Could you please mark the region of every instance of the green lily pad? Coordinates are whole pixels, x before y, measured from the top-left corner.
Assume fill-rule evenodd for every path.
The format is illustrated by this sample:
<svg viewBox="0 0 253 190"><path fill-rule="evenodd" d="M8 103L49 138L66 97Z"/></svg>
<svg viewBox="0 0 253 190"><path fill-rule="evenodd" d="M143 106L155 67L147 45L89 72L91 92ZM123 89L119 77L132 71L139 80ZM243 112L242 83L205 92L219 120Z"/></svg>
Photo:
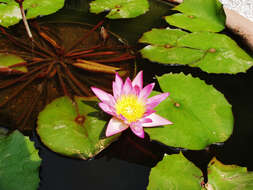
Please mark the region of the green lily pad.
<svg viewBox="0 0 253 190"><path fill-rule="evenodd" d="M38 150L34 149L34 143L30 141L28 137L23 136L20 132L14 131L12 134L3 138L0 138L0 189L5 190L16 190L20 189L31 190L35 190L38 188L39 180L39 168L41 160L38 154Z"/></svg>
<svg viewBox="0 0 253 190"><path fill-rule="evenodd" d="M165 154L162 161L161 161L153 168L151 170L149 178L149 183L147 189L148 190L179 190L184 189L197 190L201 190L201 182L203 179L201 170L195 166L192 162L188 161L183 155L181 152L180 154L168 155Z"/></svg>
<svg viewBox="0 0 253 190"><path fill-rule="evenodd" d="M172 29L168 28L164 29L159 29L153 28L151 31L144 33L140 39L139 38L139 42L144 43L146 43L154 45L167 46L165 45L172 46L176 46L178 39L185 35L189 34L179 29Z"/></svg>
<svg viewBox="0 0 253 190"><path fill-rule="evenodd" d="M209 189L218 190L230 190L234 189L243 190L252 190L253 188L253 172L247 172L247 168L234 165L224 165L220 162L214 158L209 164L208 169L208 182L207 187L209 187Z"/></svg>
<svg viewBox="0 0 253 190"><path fill-rule="evenodd" d="M39 0L41 1L33 0L24 0L23 4L24 10L28 11L27 12L26 15L27 19L32 18L34 18L40 15L48 15L53 13L57 11L63 7L64 5L64 0ZM0 25L7 27L18 23L22 18L19 6L15 1L16 0L1 0L0 7Z"/></svg>
<svg viewBox="0 0 253 190"><path fill-rule="evenodd" d="M104 117L103 113L97 105L98 101L94 98L76 98L80 116L84 117L83 122L76 122L77 116L76 108L68 97L62 97L55 100L51 103L39 114L37 131L40 137L42 142L49 148L53 151L67 156L85 159L91 158L111 144L114 141L119 137L117 135L107 138L104 137L104 130L108 121L103 118ZM79 117L81 120L83 119Z"/></svg>
<svg viewBox="0 0 253 190"><path fill-rule="evenodd" d="M241 72L246 72L253 64L253 59L235 43L232 39L225 35L208 32L202 32L188 33L178 30L168 29L154 29L146 33L140 38L139 42L151 44L143 48L141 51L142 56L152 61L167 64L177 64L188 65L192 67L198 67L204 71L210 73L228 73L233 74Z"/></svg>
<svg viewBox="0 0 253 190"><path fill-rule="evenodd" d="M222 4L217 0L183 0L185 1L173 9L177 10L181 12L182 13L178 13L168 16L165 17L166 21L170 24L174 26L188 30L194 32L200 31L219 32L225 28L225 14L223 10Z"/></svg>
<svg viewBox="0 0 253 190"><path fill-rule="evenodd" d="M6 67L7 68L10 66L20 63L26 62L25 60L18 56L11 54L0 53L0 69L2 66L2 68ZM23 72L28 72L27 67L23 66L19 67L12 67L11 69Z"/></svg>
<svg viewBox="0 0 253 190"><path fill-rule="evenodd" d="M205 52L201 50L197 49L181 47L177 46L177 43L179 39L188 34L188 33L178 29L172 29L168 28L166 29L152 29L151 31L144 33L142 37L138 40L140 41L138 42L151 44L142 49L141 52L142 56L152 61L167 64L191 64L202 58L204 56Z"/></svg>
<svg viewBox="0 0 253 190"><path fill-rule="evenodd" d="M200 169L191 162L184 157L182 153L178 154L168 155L165 154L163 160L159 162L156 166L151 169L147 190L176 190L180 189L203 190L249 190L253 189L253 172L247 172L247 168L234 165L224 165L214 158L209 162L207 174L208 174L208 181L206 184L202 184L203 180L203 175Z"/></svg>
<svg viewBox="0 0 253 190"><path fill-rule="evenodd" d="M110 11L107 15L106 17L111 19L128 18L132 18L136 17L145 13L149 10L149 4L147 0L100 0L95 0L90 3L90 12L98 14L99 13L106 11Z"/></svg>
<svg viewBox="0 0 253 190"><path fill-rule="evenodd" d="M198 78L194 78L190 75L185 75L181 73L179 74L166 74L160 77L157 77L158 81L163 92L170 92L170 96L164 101L159 104L156 108L157 113L173 122L173 125L163 126L165 127L145 128L145 130L149 135L152 140L158 141L168 146L179 147L196 150L204 149L207 146L214 143L223 142L228 139L232 133L233 127L233 116L231 106L226 100L222 93L218 92L213 86L205 84L206 83ZM157 94L157 92L152 94Z"/></svg>
<svg viewBox="0 0 253 190"><path fill-rule="evenodd" d="M198 60L199 60L203 57L205 53L202 51L194 49L179 47L169 48L149 45L147 46L141 50L141 53L143 57L148 59L151 61L167 64L176 64L189 65L194 63Z"/></svg>
<svg viewBox="0 0 253 190"><path fill-rule="evenodd" d="M4 139L8 133L8 130L4 128L0 127L0 141L3 137Z"/></svg>
<svg viewBox="0 0 253 190"><path fill-rule="evenodd" d="M190 66L194 67L198 67L205 71L209 73L229 73L234 74L240 72L246 72L246 70L253 66L253 59L243 50L229 37L223 34L218 34L207 32L195 32L197 33L192 33L182 37L178 41L178 46L190 47L191 48L198 49L202 50L206 52L205 56Z"/></svg>

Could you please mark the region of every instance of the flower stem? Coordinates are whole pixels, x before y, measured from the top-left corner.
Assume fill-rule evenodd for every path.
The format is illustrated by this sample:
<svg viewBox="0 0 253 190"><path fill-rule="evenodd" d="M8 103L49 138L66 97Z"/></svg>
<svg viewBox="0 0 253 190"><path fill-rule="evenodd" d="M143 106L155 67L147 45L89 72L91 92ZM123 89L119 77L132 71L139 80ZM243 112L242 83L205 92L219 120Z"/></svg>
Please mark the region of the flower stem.
<svg viewBox="0 0 253 190"><path fill-rule="evenodd" d="M29 38L33 41L33 37L29 26L26 18L25 13L23 6L23 0L19 1L21 0L16 0L16 1L19 5L23 21L25 28Z"/></svg>

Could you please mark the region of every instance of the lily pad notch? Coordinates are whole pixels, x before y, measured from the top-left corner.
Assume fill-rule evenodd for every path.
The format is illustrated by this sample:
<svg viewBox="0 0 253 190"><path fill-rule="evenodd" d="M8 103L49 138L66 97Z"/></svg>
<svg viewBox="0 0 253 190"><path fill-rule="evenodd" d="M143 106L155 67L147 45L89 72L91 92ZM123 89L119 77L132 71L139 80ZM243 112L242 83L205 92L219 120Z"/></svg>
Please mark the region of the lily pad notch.
<svg viewBox="0 0 253 190"><path fill-rule="evenodd" d="M203 190L229 190L234 189L247 190L251 190L253 187L253 172L247 172L247 168L234 165L225 165L223 164L215 158L214 158L209 162L207 170L207 178L205 183L203 175L201 170L197 167L190 161L186 159L181 152L178 154L169 155L165 154L162 161L159 162L156 166L151 169L147 190L152 190L156 189L163 190L176 190L180 189Z"/></svg>
<svg viewBox="0 0 253 190"><path fill-rule="evenodd" d="M66 156L82 159L86 160L93 157L107 147L113 142L118 139L119 134L108 138L104 138L103 135L104 131L107 121L97 105L98 101L95 97L88 98L78 97L74 98L79 110L79 115L77 115L76 108L73 104L70 98L65 96L54 100L53 102L47 105L43 111L39 113L37 132L40 137L42 142L50 149L53 151Z"/></svg>
<svg viewBox="0 0 253 190"><path fill-rule="evenodd" d="M167 74L157 77L159 84L163 92L170 92L170 96L155 108L158 114L165 118L170 118L174 125L157 128L148 128L144 130L149 134L151 139L162 143L168 146L184 148L194 150L200 150L205 148L211 144L226 141L232 133L234 124L231 106L227 101L223 95L212 86L207 84L198 78L195 78L190 75L185 75L182 73L178 74L172 74ZM156 92L151 95L160 94Z"/></svg>

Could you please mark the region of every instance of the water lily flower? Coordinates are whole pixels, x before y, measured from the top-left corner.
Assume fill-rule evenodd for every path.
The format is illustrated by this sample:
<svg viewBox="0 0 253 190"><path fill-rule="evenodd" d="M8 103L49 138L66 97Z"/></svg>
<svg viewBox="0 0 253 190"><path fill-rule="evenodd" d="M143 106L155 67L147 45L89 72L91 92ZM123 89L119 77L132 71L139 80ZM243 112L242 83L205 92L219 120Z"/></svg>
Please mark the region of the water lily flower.
<svg viewBox="0 0 253 190"><path fill-rule="evenodd" d="M144 132L143 127L151 127L172 124L172 122L156 114L154 109L157 105L168 97L170 93L164 93L148 98L150 94L154 87L155 83L148 84L143 89L143 73L141 70L134 79L132 82L128 77L124 83L120 76L116 72L115 80L112 85L113 89L113 95L95 87L90 87L95 94L102 102L99 103L99 107L105 112L113 116L110 120L107 127L106 132L107 137L123 131L130 127L130 128L134 134L144 139Z"/></svg>

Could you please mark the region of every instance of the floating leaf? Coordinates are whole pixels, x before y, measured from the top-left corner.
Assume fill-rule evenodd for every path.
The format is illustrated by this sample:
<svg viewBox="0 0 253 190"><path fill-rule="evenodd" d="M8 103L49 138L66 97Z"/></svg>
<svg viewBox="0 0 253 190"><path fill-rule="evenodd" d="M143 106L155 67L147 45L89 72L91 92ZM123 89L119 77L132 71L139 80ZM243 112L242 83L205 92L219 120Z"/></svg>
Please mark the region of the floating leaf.
<svg viewBox="0 0 253 190"><path fill-rule="evenodd" d="M211 73L233 73L244 72L248 69L253 66L253 59L235 43L232 39L227 36L223 34L218 34L206 32L198 32L196 33L192 33L182 37L178 41L178 46L182 46L202 50L206 52L205 56L190 66L197 67L201 68L204 71Z"/></svg>
<svg viewBox="0 0 253 190"><path fill-rule="evenodd" d="M147 43L151 44L142 49L141 52L142 56L152 61L167 64L180 64L184 65L186 64L192 67L198 67L205 71L209 73L230 73L232 74L240 72L244 72L248 69L253 66L253 59L236 44L232 39L225 35L206 32L187 33L179 30L168 29L154 29L151 31L145 33L139 41L143 43Z"/></svg>
<svg viewBox="0 0 253 190"><path fill-rule="evenodd" d="M143 14L147 12L149 8L149 4L147 0L100 0L95 0L90 3L90 12L98 14L99 13L106 11L111 11L105 16L111 19L128 18L133 18Z"/></svg>
<svg viewBox="0 0 253 190"><path fill-rule="evenodd" d="M31 190L36 190L38 186L39 182L39 168L41 161L40 156L39 158L38 152L34 147L34 143L30 141L28 137L23 136L19 131L15 131L10 135L0 139L0 189L5 190L16 190L20 189Z"/></svg>
<svg viewBox="0 0 253 190"><path fill-rule="evenodd" d="M64 0L39 0L41 1L33 0L24 0L23 4L24 10L28 11L27 12L26 15L27 19L32 18L34 18L40 15L46 15L51 14L57 11L63 7L64 5ZM0 7L0 25L7 27L18 23L22 18L22 17L19 6L15 1L16 0L1 0Z"/></svg>
<svg viewBox="0 0 253 190"><path fill-rule="evenodd" d="M154 61L161 63L178 64L192 64L198 60L200 60L204 55L204 53L205 52L194 49L178 47L170 48L155 46L150 45L148 46L147 46L141 50L141 53L144 58L148 58L149 60Z"/></svg>
<svg viewBox="0 0 253 190"><path fill-rule="evenodd" d="M167 48L171 47L172 46L176 46L178 39L185 35L189 34L188 33L178 29L172 29L168 28L164 29L159 29L153 28L151 31L144 33L142 37L139 40L139 42L144 43L146 43L154 45L161 45L162 47L167 45L168 46Z"/></svg>
<svg viewBox="0 0 253 190"><path fill-rule="evenodd" d="M199 169L192 163L185 158L182 153L178 154L170 155L165 155L162 161L161 161L153 168L151 170L149 178L149 183L147 189L148 190L180 190L182 189L201 190L201 182L203 179L201 170Z"/></svg>
<svg viewBox="0 0 253 190"><path fill-rule="evenodd" d="M200 59L204 56L205 52L201 50L182 47L178 47L177 45L177 41L182 37L188 34L188 33L181 30L175 29L175 30L168 28L166 29L152 29L151 31L144 33L142 37L140 38L139 42L143 43L147 43L151 44L142 49L141 52L142 56L149 59L149 60L154 61L161 63L168 64L168 63L173 64L191 64Z"/></svg>
<svg viewBox="0 0 253 190"><path fill-rule="evenodd" d="M184 157L182 153L179 154L169 155L165 155L162 161L159 162L155 167L151 169L147 190L157 190L155 189L164 190L191 189L192 190L236 190L249 190L253 189L253 172L247 172L247 168L234 165L224 165L215 158L212 159L209 164L207 173L208 181L205 185L205 187L202 187L203 177L202 171L191 162Z"/></svg>
<svg viewBox="0 0 253 190"><path fill-rule="evenodd" d="M38 121L38 126L37 131L40 137L42 142L53 151L68 156L75 157L83 159L87 159L94 156L105 148L110 145L110 143L116 140L118 136L115 136L108 138L103 137L104 133L104 129L107 121L103 117L101 110L97 107L97 99L91 98L76 98L77 103L80 114L79 118L77 115L76 108L69 98L65 97L62 97L55 100L51 103L39 114Z"/></svg>
<svg viewBox="0 0 253 190"><path fill-rule="evenodd" d="M149 134L151 139L159 141L168 146L179 147L196 150L202 149L211 144L219 142L224 142L231 135L233 128L233 117L231 107L222 94L216 90L213 86L205 84L205 82L197 78L193 78L190 74L186 76L182 73L178 74L166 74L160 77L157 77L161 88L163 92L170 92L170 96L156 107L157 113L173 122L173 125L156 128L146 128L145 131Z"/></svg>
<svg viewBox="0 0 253 190"><path fill-rule="evenodd" d="M8 67L16 64L27 62L25 60L18 56L12 54L0 53L0 69L3 68L10 68ZM24 66L20 66L22 67L12 67L11 69L23 72L27 72L27 68Z"/></svg>
<svg viewBox="0 0 253 190"><path fill-rule="evenodd" d="M193 32L199 31L203 31L218 32L224 29L225 27L225 14L223 10L222 4L217 0L183 0L185 1L173 9L177 10L181 12L182 13L178 13L165 17L166 21L170 24Z"/></svg>
<svg viewBox="0 0 253 190"><path fill-rule="evenodd" d="M247 168L234 165L224 165L220 162L214 158L209 164L208 169L208 182L207 187L209 187L209 189L218 190L230 190L234 189L243 190L252 190L253 188L253 172L247 172Z"/></svg>

